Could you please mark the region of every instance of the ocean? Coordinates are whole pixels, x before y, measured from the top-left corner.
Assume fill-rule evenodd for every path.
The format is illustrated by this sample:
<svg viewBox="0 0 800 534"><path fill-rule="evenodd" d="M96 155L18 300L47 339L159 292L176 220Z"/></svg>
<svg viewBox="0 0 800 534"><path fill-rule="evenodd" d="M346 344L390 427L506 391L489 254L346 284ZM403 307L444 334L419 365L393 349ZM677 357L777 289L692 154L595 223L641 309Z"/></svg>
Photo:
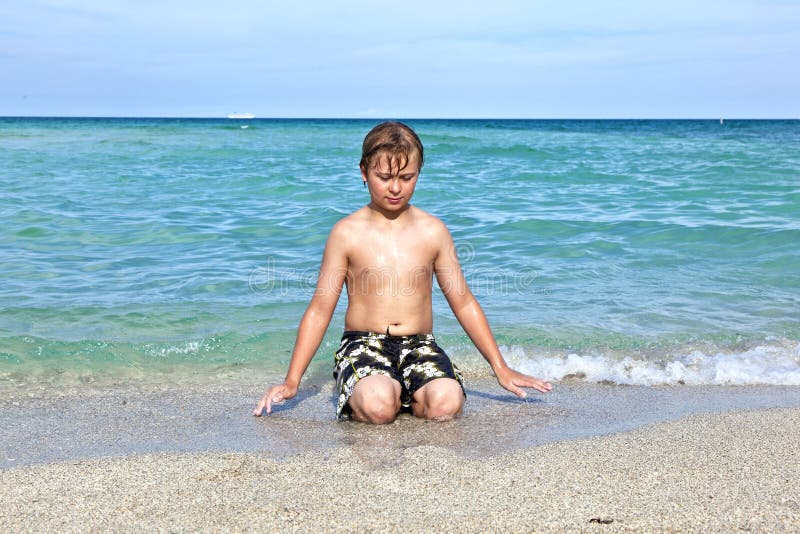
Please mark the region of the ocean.
<svg viewBox="0 0 800 534"><path fill-rule="evenodd" d="M648 385L800 384L800 121L710 120L407 120L424 142L427 159L412 203L442 218L453 234L465 274L488 317L506 358L518 369L552 380ZM244 376L280 377L285 371L300 318L312 293L326 235L335 222L369 201L359 176L360 144L375 120L301 120L0 118L0 382L15 387L235 380ZM461 329L438 290L434 297L435 335L468 376L488 376L489 369ZM329 377L347 302L344 294L309 374Z"/></svg>

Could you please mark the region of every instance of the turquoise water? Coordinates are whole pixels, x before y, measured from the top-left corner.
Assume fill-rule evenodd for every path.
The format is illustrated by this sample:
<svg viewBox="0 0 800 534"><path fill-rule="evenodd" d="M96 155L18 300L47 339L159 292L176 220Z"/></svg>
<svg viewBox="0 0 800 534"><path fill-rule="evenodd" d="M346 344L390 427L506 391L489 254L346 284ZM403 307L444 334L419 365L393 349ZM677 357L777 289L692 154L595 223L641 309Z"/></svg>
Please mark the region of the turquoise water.
<svg viewBox="0 0 800 534"><path fill-rule="evenodd" d="M800 121L574 121L410 120L426 147L426 162L413 203L443 219L453 232L465 272L509 360L522 369L556 379L566 376L626 383L800 383ZM0 118L0 379L18 384L171 379L179 375L218 376L233 373L280 373L286 368L298 321L311 294L326 234L336 221L368 201L357 170L361 141L375 121L345 120L17 119ZM436 337L467 370L487 370L438 293L435 300ZM327 373L346 303L344 295L311 372Z"/></svg>

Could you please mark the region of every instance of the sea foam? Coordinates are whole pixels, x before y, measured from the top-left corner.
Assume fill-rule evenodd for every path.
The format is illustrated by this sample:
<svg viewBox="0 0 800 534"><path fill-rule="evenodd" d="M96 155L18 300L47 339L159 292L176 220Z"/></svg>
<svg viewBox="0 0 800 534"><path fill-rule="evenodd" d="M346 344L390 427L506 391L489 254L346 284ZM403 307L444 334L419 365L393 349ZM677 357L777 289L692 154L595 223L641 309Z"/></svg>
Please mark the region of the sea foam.
<svg viewBox="0 0 800 534"><path fill-rule="evenodd" d="M713 351L693 350L666 357L649 359L642 356L621 356L605 354L568 354L562 357L529 355L520 347L500 348L523 372L554 381L571 378L581 379L588 382L636 385L800 385L800 343L790 342L773 344L764 344L740 351Z"/></svg>

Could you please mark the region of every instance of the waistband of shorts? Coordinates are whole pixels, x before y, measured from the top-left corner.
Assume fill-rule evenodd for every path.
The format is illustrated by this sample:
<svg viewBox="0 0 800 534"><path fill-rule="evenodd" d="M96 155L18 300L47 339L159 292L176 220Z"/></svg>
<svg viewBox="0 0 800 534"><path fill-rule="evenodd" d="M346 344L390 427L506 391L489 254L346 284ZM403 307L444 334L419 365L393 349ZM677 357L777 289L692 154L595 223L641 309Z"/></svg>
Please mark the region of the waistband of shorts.
<svg viewBox="0 0 800 534"><path fill-rule="evenodd" d="M381 333L365 331L344 331L341 339L350 339L370 337L388 341L401 343L402 342L425 341L435 341L434 335L432 333L408 335L404 336L388 335L385 333Z"/></svg>

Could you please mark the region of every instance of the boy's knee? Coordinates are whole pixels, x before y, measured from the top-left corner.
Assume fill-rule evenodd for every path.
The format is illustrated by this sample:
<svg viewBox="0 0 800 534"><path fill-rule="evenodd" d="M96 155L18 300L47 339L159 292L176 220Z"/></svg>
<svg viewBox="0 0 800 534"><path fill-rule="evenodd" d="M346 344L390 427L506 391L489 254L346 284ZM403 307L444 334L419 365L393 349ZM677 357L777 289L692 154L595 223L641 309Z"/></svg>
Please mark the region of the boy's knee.
<svg viewBox="0 0 800 534"><path fill-rule="evenodd" d="M393 422L396 418L399 411L399 405L392 401L382 400L374 400L362 407L361 413L365 421L374 424L387 424Z"/></svg>
<svg viewBox="0 0 800 534"><path fill-rule="evenodd" d="M458 382L454 380L447 380L436 384L432 382L425 392L419 409L417 415L432 420L447 420L457 417L461 413L464 403L464 397L462 388Z"/></svg>
<svg viewBox="0 0 800 534"><path fill-rule="evenodd" d="M375 424L386 424L394 421L400 409L399 388L391 384L369 384L365 383L363 387L356 390L350 400L350 405L354 419Z"/></svg>
<svg viewBox="0 0 800 534"><path fill-rule="evenodd" d="M399 402L390 396L380 394L378 395L371 395L361 399L361 402L351 406L355 418L360 421L375 424L386 424L394 421L400 409Z"/></svg>
<svg viewBox="0 0 800 534"><path fill-rule="evenodd" d="M463 396L459 398L452 395L444 396L436 400L429 403L425 411L425 418L433 420L447 420L452 419L460 415L463 405Z"/></svg>

